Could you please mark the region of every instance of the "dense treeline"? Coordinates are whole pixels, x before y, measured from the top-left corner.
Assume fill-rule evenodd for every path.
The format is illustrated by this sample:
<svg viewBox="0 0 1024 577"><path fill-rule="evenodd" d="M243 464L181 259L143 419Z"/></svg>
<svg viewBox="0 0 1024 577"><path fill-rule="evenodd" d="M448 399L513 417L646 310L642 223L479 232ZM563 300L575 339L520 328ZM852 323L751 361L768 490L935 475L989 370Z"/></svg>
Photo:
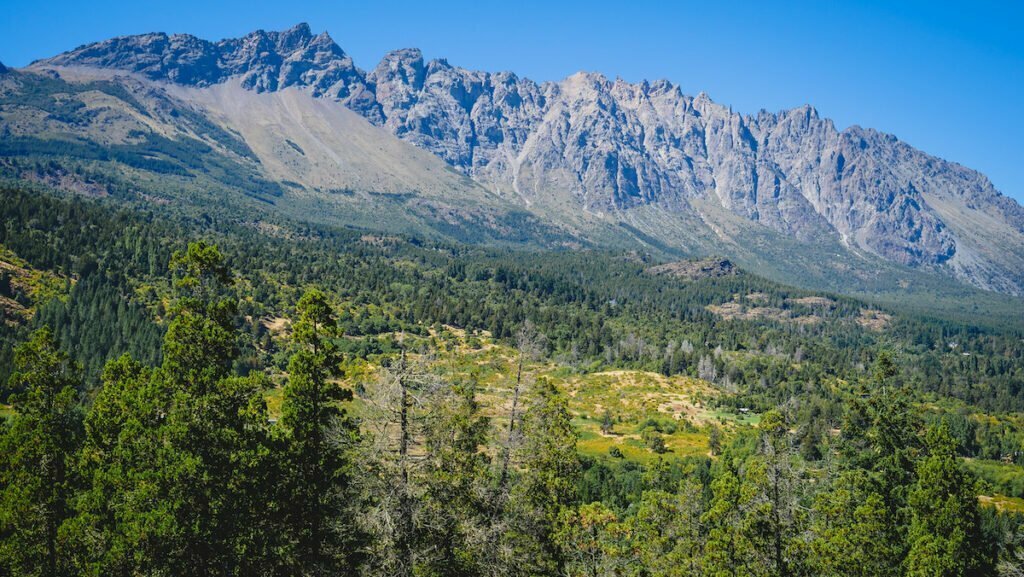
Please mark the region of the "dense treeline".
<svg viewBox="0 0 1024 577"><path fill-rule="evenodd" d="M1024 479L987 471L985 463L1021 459L1021 433L1013 419L977 418L972 404L992 411L1020 409L1024 347L1019 334L897 314L882 333L862 328L852 320L866 305L836 296L824 310L795 300L810 295L748 275L690 282L649 276L642 256L593 253L521 253L441 245L342 230L272 227L200 214L113 210L99 203L8 189L0 206L0 243L36 268L69 280L67 295L42 304L28 325L5 323L0 330L4 394L15 410L3 433L2 570L12 574L260 574L500 575L855 574L988 574L998 559L1015 556L1017 520L977 506L978 487L961 456L999 492L1024 496ZM439 323L484 331L577 371L622 367L698 376L736 393L720 401L765 412L760 434L712 444L714 458L659 461L649 466L613 459L579 459L565 401L553 387L538 382L495 428L482 416L475 382L448 382L433 374L394 334L420 335ZM357 419L345 409L353 393L335 385L343 359L371 358L388 366L384 379L361 400L369 409ZM759 305L823 318L815 323L722 318L706 308L757 293ZM268 372L287 376L282 417L272 424L263 399ZM290 345L272 338L265 319L293 318ZM208 245L195 245L171 258L174 250L199 234L217 240L225 255ZM948 410L920 412L919 400L946 402L950 398L965 400ZM524 340L521 328L528 319L547 337ZM899 348L897 366L879 352Z"/></svg>
<svg viewBox="0 0 1024 577"><path fill-rule="evenodd" d="M853 320L865 304L832 295L830 306L814 308L797 300L810 295L748 275L685 282L645 274L643 256L596 253L535 253L487 250L368 235L358 231L266 226L204 214L116 210L99 203L7 188L0 211L0 243L35 267L75 281L67 296L41 306L29 326L5 323L0 328L0 377L7 383L13 346L33 326L51 325L76 362L83 365L86 387L95 387L104 363L126 352L147 365L158 364L171 287L167 275L170 252L187 238L205 235L224 247L228 266L241 276L227 291L238 301L239 352L231 368L241 375L271 367L287 370L288 351L280 350L263 320L291 314L303 286L318 285L344 305L338 319L345 334L366 337L342 342L344 352L362 357L396 351L387 334L397 330L419 333L439 323L489 332L505 340L528 318L547 335L546 346L553 359L578 371L623 367L702 377L738 394L721 401L762 411L799 398L800 447L807 458L821 455L825 434L840 423L844 383L864 377L882 348L899 349L901 370L893 381L936 399L959 399L968 405L950 409L964 425L955 427L963 456L1023 463L1022 434L1015 420L973 418L971 404L989 412L1019 410L1024 403L1024 341L1019 332L971 327L944 321L896 314L883 332L864 329ZM752 294L760 296L757 305L820 318L817 323L794 323L764 319L723 319L706 308ZM977 468L1000 492L1024 497L1024 478L1007 478L1003 472ZM5 385L2 400L15 390Z"/></svg>
<svg viewBox="0 0 1024 577"><path fill-rule="evenodd" d="M259 358L257 351L272 351L258 320L269 315L286 315L297 299L299 287L316 283L360 310L360 318L345 318L346 330L362 334L441 323L490 332L506 340L526 318L533 320L548 336L549 348L563 361L584 369L602 364L705 377L743 393L742 404L766 409L795 396L828 395L830 379L862 375L881 348L896 348L905 359L898 379L918 390L958 399L992 412L1024 408L1024 341L1019 331L984 329L944 321L897 314L883 332L868 330L853 321L865 304L841 297L830 297L831 306L814 308L797 300L808 295L749 275L689 282L647 275L642 257L597 253L536 253L486 250L375 237L368 241L358 231L283 228L270 235L253 223L198 214L189 217L161 212L115 211L92 202L7 189L1 211L0 243L38 268L81 280L65 303L66 313L94 326L92 315L126 306L117 299L148 308L151 317L161 318L168 288L165 278L169 254L183 239L205 234L223 246L233 269L242 273L243 315L252 318L245 362L286 364L286 359ZM110 357L128 350L113 335L137 333L139 316L117 315L134 326L105 329L109 334L84 346L75 336L68 343L95 381L98 367ZM799 323L758 319L723 319L706 308L750 293L761 296L756 306L775 307L795 316L812 315L821 322ZM154 347L151 339L131 352L151 361ZM59 326L51 312L39 317ZM11 354L9 337L0 354Z"/></svg>
<svg viewBox="0 0 1024 577"><path fill-rule="evenodd" d="M482 413L474 380L448 381L433 372L413 346L400 343L374 388L363 393L365 409L356 419L348 410L354 393L338 384L344 359L342 331L332 300L321 290L308 289L296 303L281 420L271 422L262 393L268 386L263 372L237 373L244 338L237 279L215 246L196 242L171 257L167 320L160 365L152 366L125 355L106 363L96 397L83 403L81 371L44 327L17 348L12 384L15 413L0 435L0 571L14 575L652 575L990 575L1001 560L1012 571L1018 520L979 506L976 480L965 470L950 422L930 422L915 407L891 357L883 353L843 398L839 432L823 438L823 456L808 460L801 452L799 409L791 403L765 413L757 432L739 437L712 459L660 460L646 467L580 460L566 398L548 381L515 381L516 398L497 428ZM543 337L527 323L515 337L522 356L542 354Z"/></svg>

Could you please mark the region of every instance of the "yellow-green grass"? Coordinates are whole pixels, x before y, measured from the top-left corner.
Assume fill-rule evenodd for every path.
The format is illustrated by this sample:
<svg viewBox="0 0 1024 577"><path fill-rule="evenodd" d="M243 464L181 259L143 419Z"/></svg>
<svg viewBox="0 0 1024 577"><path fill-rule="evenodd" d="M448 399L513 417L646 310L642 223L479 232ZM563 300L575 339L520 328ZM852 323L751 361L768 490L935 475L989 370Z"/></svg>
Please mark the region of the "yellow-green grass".
<svg viewBox="0 0 1024 577"><path fill-rule="evenodd" d="M263 395L267 406L268 413L270 418L275 420L280 418L281 412L281 408L283 403L284 391L283 387L275 387L265 391Z"/></svg>
<svg viewBox="0 0 1024 577"><path fill-rule="evenodd" d="M593 420L576 418L573 422L579 436L577 448L581 454L593 457L609 457L613 448L617 448L623 459L645 463L660 457L679 458L690 456L707 455L709 451L707 434L702 431L683 432L679 431L669 434L661 434L667 450L663 455L654 452L644 441L638 427L634 425L628 427L622 424L617 424L613 431L607 434L601 432L599 422Z"/></svg>
<svg viewBox="0 0 1024 577"><path fill-rule="evenodd" d="M621 370L581 373L565 366L527 361L524 365L524 381L528 384L543 379L552 382L567 395L574 425L579 433L578 449L582 454L597 457L608 456L613 446L626 459L644 462L660 457L645 442L643 431L659 429L669 458L708 454L708 433L710 424L719 425L728 432L757 422L757 415L741 415L709 409L709 402L724 393L705 381L684 376L666 377L656 373L634 370ZM479 399L484 413L491 417L495 427L506 427L519 360L517 350L494 343L487 335L472 337L461 343L466 335L452 332L457 338L449 342L449 347L439 355L434 368L449 377L474 379L479 388ZM602 432L601 422L607 411L615 423L609 433Z"/></svg>
<svg viewBox="0 0 1024 577"><path fill-rule="evenodd" d="M717 426L729 436L742 427L756 426L759 416L711 408L714 399L726 394L706 381L685 376L667 377L657 373L635 370L613 370L597 372L581 372L567 366L527 360L524 364L520 411L529 402L531 386L540 380L549 381L566 394L574 425L579 435L578 449L582 455L607 458L615 447L624 459L646 462L660 457L675 458L709 454L708 437L711 426ZM440 331L431 330L433 356L427 360L429 369L450 380L472 380L478 387L478 399L483 414L489 417L496 430L507 428L519 362L518 350L496 343L487 333L471 335L462 330L445 327ZM342 387L371 390L379 377L382 359L372 358L368 361L352 361L346 364ZM268 407L273 418L279 415L282 398L281 388L267 391ZM664 442L666 453L660 455L648 447L647 438L657 434ZM359 416L365 412L364 400L358 395L348 409L351 414ZM611 432L602 432L602 422L606 412L614 422ZM409 362L425 360L410 353Z"/></svg>
<svg viewBox="0 0 1024 577"><path fill-rule="evenodd" d="M34 312L36 306L40 306L52 299L66 297L68 287L66 279L50 272L35 269L4 246L0 245L0 270L6 271L10 276L10 284L26 292L31 301L31 305L26 309L21 309L21 306L10 299L3 299L0 306L12 309L8 312L19 314L25 318L30 318Z"/></svg>
<svg viewBox="0 0 1024 577"><path fill-rule="evenodd" d="M979 496L979 500L982 505L994 507L1000 511L1016 513L1024 513L1024 499L997 494L992 495L985 495Z"/></svg>
<svg viewBox="0 0 1024 577"><path fill-rule="evenodd" d="M731 424L739 426L757 426L760 422L760 415L756 413L750 412L745 413L726 410L715 410L710 412L710 417L722 425Z"/></svg>

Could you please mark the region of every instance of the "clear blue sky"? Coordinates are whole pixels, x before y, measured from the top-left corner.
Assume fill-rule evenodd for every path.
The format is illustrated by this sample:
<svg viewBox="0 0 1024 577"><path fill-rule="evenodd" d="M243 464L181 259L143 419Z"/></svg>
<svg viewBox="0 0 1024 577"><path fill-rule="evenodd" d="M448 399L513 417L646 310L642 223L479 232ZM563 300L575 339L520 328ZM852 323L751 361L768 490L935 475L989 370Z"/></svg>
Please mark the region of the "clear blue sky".
<svg viewBox="0 0 1024 577"><path fill-rule="evenodd" d="M647 0L558 2L553 0L467 1L228 1L169 0L162 2L93 0L0 0L0 62L16 66L110 36L156 31L191 33L211 40L242 35L257 28L282 29L304 20L316 31L327 30L362 68L371 68L388 49L419 46L428 58L445 57L453 64L487 71L511 70L536 80L555 80L582 69L631 80L669 78L692 95L704 90L715 100L740 111L777 110L810 103L842 128L855 123L889 132L921 149L985 172L1000 190L1024 203L1024 4L1021 0L925 1L767 2L656 2Z"/></svg>

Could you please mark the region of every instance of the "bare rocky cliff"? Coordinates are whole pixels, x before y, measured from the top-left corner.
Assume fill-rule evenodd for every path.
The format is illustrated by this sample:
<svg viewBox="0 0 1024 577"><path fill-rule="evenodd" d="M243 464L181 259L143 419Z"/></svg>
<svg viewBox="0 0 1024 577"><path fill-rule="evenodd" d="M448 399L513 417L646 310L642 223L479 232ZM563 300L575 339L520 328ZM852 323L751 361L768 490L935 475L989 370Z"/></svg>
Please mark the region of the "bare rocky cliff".
<svg viewBox="0 0 1024 577"><path fill-rule="evenodd" d="M303 24L282 32L255 32L243 38L210 42L185 35L152 34L101 41L34 64L38 67L90 67L129 71L155 80L201 88L239 79L244 88L261 93L300 87L315 97L336 101L404 140L429 151L490 190L540 212L557 206L615 218L643 207L704 218L708 202L742 219L805 243L834 238L855 253L869 253L898 264L942 270L982 288L1021 294L1024 284L1024 208L998 192L983 174L916 150L890 135L856 126L840 130L809 106L773 113L741 114L702 95L688 96L670 81L631 83L582 72L558 82L537 83L509 72L491 73L458 68L443 60L426 61L417 49L389 52L373 70L364 71L325 33L315 35Z"/></svg>

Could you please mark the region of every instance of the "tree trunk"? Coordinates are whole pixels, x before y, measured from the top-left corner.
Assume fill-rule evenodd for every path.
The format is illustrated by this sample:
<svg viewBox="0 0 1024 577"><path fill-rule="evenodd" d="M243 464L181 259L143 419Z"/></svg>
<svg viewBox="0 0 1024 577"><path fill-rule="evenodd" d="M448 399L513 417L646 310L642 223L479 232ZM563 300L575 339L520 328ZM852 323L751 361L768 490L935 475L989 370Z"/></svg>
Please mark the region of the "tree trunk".
<svg viewBox="0 0 1024 577"><path fill-rule="evenodd" d="M523 364L523 353L520 352L516 379L513 394L513 399L508 429L508 433L502 457L502 463L498 489L499 498L503 495L507 484L509 464L510 465L512 439L515 431L515 425L518 418L518 405L521 387Z"/></svg>
<svg viewBox="0 0 1024 577"><path fill-rule="evenodd" d="M413 546L414 530L412 503L409 493L410 477L408 465L408 451L410 439L409 418L409 394L407 382L405 378L405 354L404 349L401 354L400 366L398 374L400 394L400 406L399 410L400 422L400 434L399 455L402 485L399 497L400 501L399 512L401 516L402 536L402 555L404 556L405 574L411 576L414 569L414 550Z"/></svg>

